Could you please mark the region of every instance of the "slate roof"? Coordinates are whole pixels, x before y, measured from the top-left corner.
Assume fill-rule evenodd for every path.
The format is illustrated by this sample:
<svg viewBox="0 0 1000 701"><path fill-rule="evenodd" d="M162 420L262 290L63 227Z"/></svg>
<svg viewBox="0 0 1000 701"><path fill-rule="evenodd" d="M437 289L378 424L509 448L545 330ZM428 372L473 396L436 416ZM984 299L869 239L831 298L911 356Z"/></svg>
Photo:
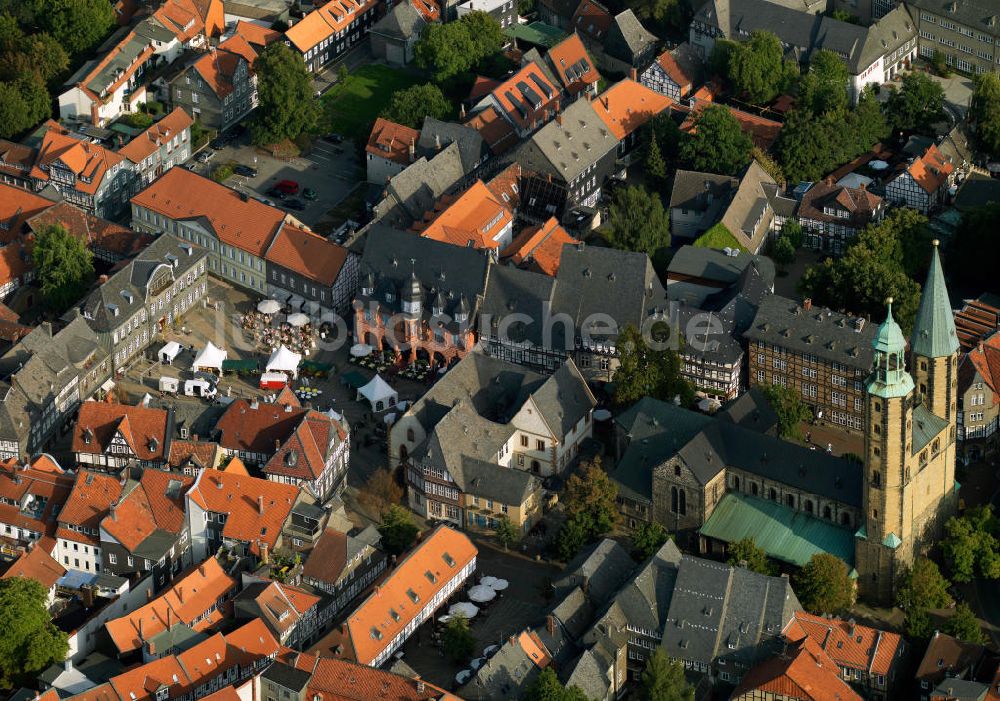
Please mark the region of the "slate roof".
<svg viewBox="0 0 1000 701"><path fill-rule="evenodd" d="M708 211L714 207L718 208L729 201L737 186L738 180L729 176L678 169L674 176L669 203L668 207L704 212Z"/></svg>
<svg viewBox="0 0 1000 701"><path fill-rule="evenodd" d="M528 341L536 345L543 344L544 303L551 301L556 282L552 276L508 266L492 266L490 273L481 310L481 326L483 329L505 323L506 332L512 342ZM525 314L532 319L532 323L526 323L519 320L504 320L516 314Z"/></svg>
<svg viewBox="0 0 1000 701"><path fill-rule="evenodd" d="M561 576L552 583L557 596L578 586L582 588L587 598L597 608L607 603L629 578L635 566L635 562L624 548L615 541L605 538L586 548L568 563Z"/></svg>
<svg viewBox="0 0 1000 701"><path fill-rule="evenodd" d="M390 178L383 201L376 205L375 210L377 220L396 226L406 227L429 210L440 197L454 189L465 174L459 143L451 143L430 158L423 157L419 158L403 170Z"/></svg>
<svg viewBox="0 0 1000 701"><path fill-rule="evenodd" d="M561 118L548 123L520 148L516 159L523 167L534 172L551 174L568 184L609 152L617 148L618 140L609 128L598 115L588 100L578 100L563 111Z"/></svg>
<svg viewBox="0 0 1000 701"><path fill-rule="evenodd" d="M775 270L773 261L765 255L752 255L742 250L736 256L728 255L722 250L685 245L678 249L668 266L667 273L668 280L684 281L692 278L714 282L726 287L738 283L746 270L753 263L765 282L765 288L773 284ZM668 295L672 294L668 285Z"/></svg>
<svg viewBox="0 0 1000 701"><path fill-rule="evenodd" d="M912 418L913 423L912 444L912 455L916 455L922 450L936 437L941 435L948 425L947 420L937 416L930 412L925 404L920 404L913 409Z"/></svg>
<svg viewBox="0 0 1000 701"><path fill-rule="evenodd" d="M872 365L872 342L877 331L877 324L868 323L862 318L849 316L823 308L815 307L807 310L792 300L776 295L768 295L761 300L757 314L751 326L744 334L746 338L780 346L797 352L815 355L827 361L839 362L867 374Z"/></svg>
<svg viewBox="0 0 1000 701"><path fill-rule="evenodd" d="M778 417L772 405L762 391L758 387L753 387L730 402L717 415L718 419L729 421L741 426L763 433L771 433L778 423Z"/></svg>
<svg viewBox="0 0 1000 701"><path fill-rule="evenodd" d="M909 348L913 354L932 358L950 356L960 349L954 321L954 312L951 305L937 246L935 245L932 254L930 268L922 290L919 308L915 320Z"/></svg>
<svg viewBox="0 0 1000 701"><path fill-rule="evenodd" d="M411 3L403 1L397 4L372 26L370 31L375 34L406 40L414 37L419 36L426 22L420 13L415 9Z"/></svg>
<svg viewBox="0 0 1000 701"><path fill-rule="evenodd" d="M426 115L417 142L418 154L431 158L439 151L452 143L457 144L463 171L469 173L490 155L489 148L484 139L476 129L462 124L442 121Z"/></svg>
<svg viewBox="0 0 1000 701"><path fill-rule="evenodd" d="M998 14L996 4L991 0L909 0L915 8L930 10L929 11L958 23L966 25L984 33L1000 37L1000 23L991 25L988 19Z"/></svg>
<svg viewBox="0 0 1000 701"><path fill-rule="evenodd" d="M545 646L534 632L527 630L509 638L475 673L468 683L458 691L462 697L470 699L480 699L484 701L503 701L520 696L521 692L534 681L541 669L547 667L551 659Z"/></svg>
<svg viewBox="0 0 1000 701"><path fill-rule="evenodd" d="M627 9L615 15L607 31L604 41L604 50L609 55L639 68L646 68L637 64L658 40L656 36L644 28L631 9Z"/></svg>
<svg viewBox="0 0 1000 701"><path fill-rule="evenodd" d="M989 176L973 172L963 181L955 199L954 204L957 209L963 212L981 207L991 203L1000 202L1000 181Z"/></svg>

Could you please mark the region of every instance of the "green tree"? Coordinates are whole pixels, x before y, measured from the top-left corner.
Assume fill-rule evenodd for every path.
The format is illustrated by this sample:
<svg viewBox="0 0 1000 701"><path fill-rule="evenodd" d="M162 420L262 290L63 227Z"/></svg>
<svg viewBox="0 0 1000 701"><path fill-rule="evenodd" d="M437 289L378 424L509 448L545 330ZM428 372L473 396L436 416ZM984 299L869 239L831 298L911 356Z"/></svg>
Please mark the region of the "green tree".
<svg viewBox="0 0 1000 701"><path fill-rule="evenodd" d="M741 563L745 563L746 568L751 571L767 575L776 575L776 568L768 558L766 552L756 544L755 538L747 537L727 546L727 564L738 567Z"/></svg>
<svg viewBox="0 0 1000 701"><path fill-rule="evenodd" d="M704 108L696 117L693 131L684 138L680 150L681 159L693 170L736 176L749 164L752 141L742 130L739 123L726 107L715 105Z"/></svg>
<svg viewBox="0 0 1000 701"><path fill-rule="evenodd" d="M864 88L854 109L848 113L848 122L850 131L853 138L853 153L857 155L870 149L877 143L883 140L889 135L891 130L872 86L868 85Z"/></svg>
<svg viewBox="0 0 1000 701"><path fill-rule="evenodd" d="M14 47L0 53L0 80L13 81L32 75L36 76L44 83L62 74L68 68L69 58L62 46L48 34L42 33L26 37L22 37Z"/></svg>
<svg viewBox="0 0 1000 701"><path fill-rule="evenodd" d="M640 561L645 560L657 553L670 537L664 527L659 522L641 522L631 535L632 551L633 557Z"/></svg>
<svg viewBox="0 0 1000 701"><path fill-rule="evenodd" d="M592 461L586 462L567 480L563 499L570 519L586 514L591 520L591 530L589 536L594 537L606 534L618 523L620 516L617 504L618 487L601 467L600 457L595 457Z"/></svg>
<svg viewBox="0 0 1000 701"><path fill-rule="evenodd" d="M46 607L47 591L42 585L33 579L21 577L0 580L0 628L5 632L0 638L0 687L9 689L28 683L51 664L63 660L69 648L66 634L56 628Z"/></svg>
<svg viewBox="0 0 1000 701"><path fill-rule="evenodd" d="M559 558L566 562L572 560L590 539L590 534L593 529L593 520L588 515L584 514L577 517L570 517L562 525L555 539L555 549Z"/></svg>
<svg viewBox="0 0 1000 701"><path fill-rule="evenodd" d="M666 653L662 647L658 647L649 655L641 677L644 696L649 701L694 701L694 689L686 680L683 664L677 660L672 660Z"/></svg>
<svg viewBox="0 0 1000 701"><path fill-rule="evenodd" d="M24 38L24 35L16 17L0 8L0 53L4 54L18 51Z"/></svg>
<svg viewBox="0 0 1000 701"><path fill-rule="evenodd" d="M662 350L650 347L639 330L629 324L621 333L616 344L619 352L619 365L613 376L616 403L623 405L632 403L646 396L672 402L675 397L680 397L680 406L689 406L694 398L694 389L681 375L681 364L676 350L668 348ZM652 340L658 344L666 341L662 334L672 333L669 328L653 327Z"/></svg>
<svg viewBox="0 0 1000 701"><path fill-rule="evenodd" d="M444 119L451 113L452 106L438 86L430 83L416 85L394 93L389 104L383 112L382 116L391 121L414 128L420 128L426 116L438 119Z"/></svg>
<svg viewBox="0 0 1000 701"><path fill-rule="evenodd" d="M301 56L281 42L275 42L266 48L253 63L258 80L258 94L259 104L251 131L253 143L260 145L274 144L289 139L293 140L314 128L320 115L319 103L314 97L311 77Z"/></svg>
<svg viewBox="0 0 1000 701"><path fill-rule="evenodd" d="M798 220L794 219L787 219L781 230L782 237L787 237L795 249L801 248L804 242L805 232Z"/></svg>
<svg viewBox="0 0 1000 701"><path fill-rule="evenodd" d="M998 291L996 271L1000 268L1000 249L993 245L995 241L997 223L1000 219L1000 203L992 202L983 206L963 213L958 227L948 247L947 255L944 260L948 270L952 275L959 276L963 284L970 289L993 291Z"/></svg>
<svg viewBox="0 0 1000 701"><path fill-rule="evenodd" d="M667 167L661 153L658 139L654 130L652 133L646 157L646 173L657 183L661 183L665 181L667 174Z"/></svg>
<svg viewBox="0 0 1000 701"><path fill-rule="evenodd" d="M738 42L726 39L718 38L715 42L708 61L709 71L710 75L728 78L731 58L739 46Z"/></svg>
<svg viewBox="0 0 1000 701"><path fill-rule="evenodd" d="M574 686L567 688L563 686L555 672L551 664L543 669L525 691L524 701L587 701L587 697L579 687Z"/></svg>
<svg viewBox="0 0 1000 701"><path fill-rule="evenodd" d="M983 644L986 640L983 634L979 620L966 602L960 602L956 607L954 614L946 621L945 632L962 641L977 644Z"/></svg>
<svg viewBox="0 0 1000 701"><path fill-rule="evenodd" d="M784 74L783 59L784 52L780 41L776 35L768 31L759 30L753 32L749 41L739 44L731 50L729 57L728 76L736 92L753 104L766 104L775 98L783 87L781 83Z"/></svg>
<svg viewBox="0 0 1000 701"><path fill-rule="evenodd" d="M520 539L520 533L507 516L503 516L498 522L496 530L496 535L499 542L503 545L506 550Z"/></svg>
<svg viewBox="0 0 1000 701"><path fill-rule="evenodd" d="M670 246L669 216L659 195L639 186L631 186L617 189L608 213L607 231L609 241L618 249L644 253L651 257L659 250Z"/></svg>
<svg viewBox="0 0 1000 701"><path fill-rule="evenodd" d="M968 582L977 577L988 579L1000 579L1000 542L997 537L998 525L991 505L968 509L961 517L951 517L945 524L946 537L940 545L953 580L957 582Z"/></svg>
<svg viewBox="0 0 1000 701"><path fill-rule="evenodd" d="M830 50L822 49L812 55L808 71L802 75L799 84L799 107L808 109L815 114L822 114L835 110L845 109L848 104L848 88L849 76L846 64L838 54Z"/></svg>
<svg viewBox="0 0 1000 701"><path fill-rule="evenodd" d="M93 279L94 271L91 252L87 249L82 239L73 236L60 224L44 226L37 234L33 252L36 270L43 296L51 311L55 311L61 314L81 297Z"/></svg>
<svg viewBox="0 0 1000 701"><path fill-rule="evenodd" d="M919 557L914 562L913 567L905 572L900 579L900 583L896 596L896 604L904 611L906 631L911 638L928 638L934 630L927 610L948 607L954 602L948 592L949 582L942 575L936 563L925 557Z"/></svg>
<svg viewBox="0 0 1000 701"><path fill-rule="evenodd" d="M107 0L44 0L44 11L37 14L36 19L42 30L49 34L71 54L82 54L94 49L111 31L115 24L115 17L113 8Z"/></svg>
<svg viewBox="0 0 1000 701"><path fill-rule="evenodd" d="M842 560L828 553L815 553L800 571L796 579L795 591L804 608L815 614L829 613L836 615L850 607L854 600L854 586L847 566Z"/></svg>
<svg viewBox="0 0 1000 701"><path fill-rule="evenodd" d="M786 183L784 174L779 164L766 152L758 146L751 147L751 159L756 160L761 167L779 186L784 187Z"/></svg>
<svg viewBox="0 0 1000 701"><path fill-rule="evenodd" d="M800 396L793 388L772 384L763 389L765 395L777 415L779 436L788 439L801 439L800 425L811 418L811 411L802 401Z"/></svg>
<svg viewBox="0 0 1000 701"><path fill-rule="evenodd" d="M951 72L947 62L946 56L942 52L935 48L930 60L930 62L936 74L941 77L945 78L949 77Z"/></svg>
<svg viewBox="0 0 1000 701"><path fill-rule="evenodd" d="M857 25L861 25L860 19L846 10L840 9L835 9L829 14L833 19Z"/></svg>
<svg viewBox="0 0 1000 701"><path fill-rule="evenodd" d="M637 16L654 30L664 32L687 25L686 18L688 14L684 5L680 0L631 0L627 3Z"/></svg>
<svg viewBox="0 0 1000 701"><path fill-rule="evenodd" d="M896 208L881 222L863 229L840 258L827 260L806 270L799 286L803 295L812 299L814 303L859 314L880 322L886 316L885 299L890 296L894 298L893 315L906 334L910 331L919 305L920 285L912 278L919 271L906 269L905 262L928 258L921 250L926 242L926 218L909 208Z"/></svg>
<svg viewBox="0 0 1000 701"><path fill-rule="evenodd" d="M50 115L50 106L48 93L38 77L30 74L13 82L0 82L0 138L8 138L19 134L28 130Z"/></svg>
<svg viewBox="0 0 1000 701"><path fill-rule="evenodd" d="M472 39L475 55L472 65L474 66L485 58L500 52L506 41L499 22L490 14L480 11L475 11L463 15L459 20L465 27Z"/></svg>
<svg viewBox="0 0 1000 701"><path fill-rule="evenodd" d="M442 635L443 650L452 661L459 664L464 664L470 660L475 648L475 639L470 630L468 621L464 616L460 615L452 615L446 626Z"/></svg>
<svg viewBox="0 0 1000 701"><path fill-rule="evenodd" d="M392 504L383 513L378 529L381 536L381 545L388 554L397 556L407 551L413 544L419 532L418 527L414 524L408 511L400 505Z"/></svg>
<svg viewBox="0 0 1000 701"><path fill-rule="evenodd" d="M986 72L975 76L968 117L979 145L983 149L995 158L1000 156L1000 76L992 72Z"/></svg>
<svg viewBox="0 0 1000 701"><path fill-rule="evenodd" d="M885 105L885 112L890 123L894 129L918 131L922 133L933 134L933 124L945 119L944 106L944 92L942 86L924 72L911 72L903 75L901 87L890 86L888 98Z"/></svg>
<svg viewBox="0 0 1000 701"><path fill-rule="evenodd" d="M433 70L436 82L442 83L474 67L485 58L497 53L504 43L502 31L498 22L488 14L481 12L470 12L456 21L444 24L434 23L426 25L414 50L415 62L422 68Z"/></svg>
<svg viewBox="0 0 1000 701"><path fill-rule="evenodd" d="M784 266L793 262L795 258L795 248L792 242L787 236L781 235L774 241L771 252L771 256L779 266Z"/></svg>

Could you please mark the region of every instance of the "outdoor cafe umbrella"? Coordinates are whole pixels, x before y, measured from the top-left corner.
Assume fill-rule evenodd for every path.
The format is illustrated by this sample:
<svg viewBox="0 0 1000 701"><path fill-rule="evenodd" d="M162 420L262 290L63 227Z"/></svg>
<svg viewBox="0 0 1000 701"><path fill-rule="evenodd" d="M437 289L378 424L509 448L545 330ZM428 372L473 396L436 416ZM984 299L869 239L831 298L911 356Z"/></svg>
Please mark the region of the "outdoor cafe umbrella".
<svg viewBox="0 0 1000 701"><path fill-rule="evenodd" d="M493 576L485 576L480 580L480 584L484 586L488 586L492 587L493 583L497 581L497 578Z"/></svg>
<svg viewBox="0 0 1000 701"><path fill-rule="evenodd" d="M491 586L476 585L469 590L468 595L473 602L480 603L484 603L490 601L496 597L496 592Z"/></svg>
<svg viewBox="0 0 1000 701"><path fill-rule="evenodd" d="M373 347L367 344L359 343L353 345L350 350L350 355L357 358L369 356L373 351Z"/></svg>
<svg viewBox="0 0 1000 701"><path fill-rule="evenodd" d="M452 605L449 609L449 615L453 616L460 615L469 620L479 613L479 608L470 602L462 602Z"/></svg>
<svg viewBox="0 0 1000 701"><path fill-rule="evenodd" d="M509 582L505 579L497 578L490 586L493 590L498 592L504 590L509 587Z"/></svg>
<svg viewBox="0 0 1000 701"><path fill-rule="evenodd" d="M481 657L472 660L470 664L472 670L478 670L486 661L486 657Z"/></svg>
<svg viewBox="0 0 1000 701"><path fill-rule="evenodd" d="M301 327L305 325L309 322L309 317L302 313L295 313L288 316L287 321L288 324L293 327Z"/></svg>
<svg viewBox="0 0 1000 701"><path fill-rule="evenodd" d="M466 669L457 673L455 677L456 684L463 685L470 680L473 674L473 670Z"/></svg>
<svg viewBox="0 0 1000 701"><path fill-rule="evenodd" d="M257 305L257 309L260 313L269 315L278 312L281 308L280 303L272 299L264 299Z"/></svg>

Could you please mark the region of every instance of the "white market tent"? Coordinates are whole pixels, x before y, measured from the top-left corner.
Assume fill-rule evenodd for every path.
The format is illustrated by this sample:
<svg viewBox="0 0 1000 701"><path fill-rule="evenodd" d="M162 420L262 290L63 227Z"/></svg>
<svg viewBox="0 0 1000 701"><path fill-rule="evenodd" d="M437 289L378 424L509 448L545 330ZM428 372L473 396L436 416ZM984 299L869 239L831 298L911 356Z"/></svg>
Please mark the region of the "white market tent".
<svg viewBox="0 0 1000 701"><path fill-rule="evenodd" d="M221 371L223 362L227 359L228 352L219 348L209 341L206 346L196 357L192 366L195 370L203 368L215 369Z"/></svg>
<svg viewBox="0 0 1000 701"><path fill-rule="evenodd" d="M274 371L291 373L292 377L297 377L297 369L301 361L302 356L293 352L282 344L278 349L273 352L266 364L265 370L269 372Z"/></svg>
<svg viewBox="0 0 1000 701"><path fill-rule="evenodd" d="M366 399L372 407L373 411L380 412L388 408L396 405L398 398L398 393L384 380L377 373L374 378L367 384L358 389L358 399Z"/></svg>
<svg viewBox="0 0 1000 701"><path fill-rule="evenodd" d="M258 304L257 309L261 313L269 315L276 313L282 308L279 302L273 299L265 299Z"/></svg>
<svg viewBox="0 0 1000 701"><path fill-rule="evenodd" d="M158 353L158 357L161 364L171 364L174 359L179 355L182 349L180 344L175 341L170 341L161 348Z"/></svg>

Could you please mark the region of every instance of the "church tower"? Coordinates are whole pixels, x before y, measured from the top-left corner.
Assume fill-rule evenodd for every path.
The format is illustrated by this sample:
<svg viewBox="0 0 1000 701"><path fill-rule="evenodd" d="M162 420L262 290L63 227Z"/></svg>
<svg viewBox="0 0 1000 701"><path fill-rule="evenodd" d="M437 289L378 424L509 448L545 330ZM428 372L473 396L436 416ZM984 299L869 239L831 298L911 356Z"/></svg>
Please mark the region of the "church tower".
<svg viewBox="0 0 1000 701"><path fill-rule="evenodd" d="M906 371L907 342L893 316L890 297L887 316L873 342L874 362L867 386L862 524L856 534L856 564L859 593L870 601L891 605L902 569L911 566L914 558L927 549L944 519L953 512L957 486L954 480L956 407L955 403L958 343L936 243L930 268L909 347L916 380Z"/></svg>

